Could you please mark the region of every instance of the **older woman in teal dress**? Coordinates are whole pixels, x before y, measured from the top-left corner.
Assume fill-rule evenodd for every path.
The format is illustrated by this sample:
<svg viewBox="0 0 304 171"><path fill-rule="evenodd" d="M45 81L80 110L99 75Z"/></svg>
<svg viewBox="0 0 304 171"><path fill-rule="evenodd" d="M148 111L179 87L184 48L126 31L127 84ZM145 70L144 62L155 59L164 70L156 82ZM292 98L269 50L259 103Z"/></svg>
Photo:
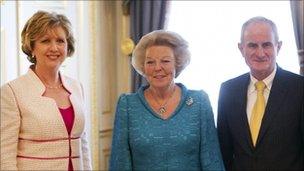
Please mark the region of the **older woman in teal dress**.
<svg viewBox="0 0 304 171"><path fill-rule="evenodd" d="M173 32L158 30L144 36L137 45L133 53L132 62L133 68L147 79L148 85L140 88L136 93L128 94L122 94L118 101L115 118L111 157L110 160L110 170L224 170L211 106L207 94L203 91L189 90L182 84L173 81L190 62L190 55L187 42L180 36Z"/></svg>

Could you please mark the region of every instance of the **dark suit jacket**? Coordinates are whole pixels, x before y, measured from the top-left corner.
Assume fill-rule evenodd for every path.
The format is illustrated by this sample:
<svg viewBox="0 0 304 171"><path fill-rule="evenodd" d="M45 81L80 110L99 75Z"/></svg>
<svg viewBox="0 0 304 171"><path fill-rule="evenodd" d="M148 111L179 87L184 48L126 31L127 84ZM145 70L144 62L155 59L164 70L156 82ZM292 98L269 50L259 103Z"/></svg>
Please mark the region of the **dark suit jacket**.
<svg viewBox="0 0 304 171"><path fill-rule="evenodd" d="M225 166L228 171L231 170L304 170L304 77L292 73L284 70L278 67L277 71L275 75L267 104L258 137L256 147L253 146L246 112L247 96L247 91L250 80L250 75L248 73L227 81L222 84L220 92L218 108L218 124L217 122L219 140Z"/></svg>

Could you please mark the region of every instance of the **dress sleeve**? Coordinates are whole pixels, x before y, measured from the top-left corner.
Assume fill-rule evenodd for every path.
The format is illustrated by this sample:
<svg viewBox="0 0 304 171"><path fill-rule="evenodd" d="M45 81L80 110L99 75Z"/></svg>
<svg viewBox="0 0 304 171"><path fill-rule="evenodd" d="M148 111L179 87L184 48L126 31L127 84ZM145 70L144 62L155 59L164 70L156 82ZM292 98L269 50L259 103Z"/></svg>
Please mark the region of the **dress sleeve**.
<svg viewBox="0 0 304 171"><path fill-rule="evenodd" d="M201 170L208 170L206 171L215 170L219 171L221 170L225 170L224 167L222 159L216 130L214 120L213 113L208 96L205 92L202 91L202 96L200 97L201 105L201 135L200 152L201 166Z"/></svg>
<svg viewBox="0 0 304 171"><path fill-rule="evenodd" d="M118 103L116 109L115 119L114 124L114 128L111 151L110 165L109 170L112 171L128 170L132 170L132 162L130 149L129 142L128 129L129 131L128 122L128 110L127 99L126 95L121 95L118 101Z"/></svg>
<svg viewBox="0 0 304 171"><path fill-rule="evenodd" d="M1 162L1 170L18 170L17 167L17 153L18 141L20 125L20 113L16 99L12 89L9 85L10 84L5 84L1 89L1 151L1 156L0 154Z"/></svg>

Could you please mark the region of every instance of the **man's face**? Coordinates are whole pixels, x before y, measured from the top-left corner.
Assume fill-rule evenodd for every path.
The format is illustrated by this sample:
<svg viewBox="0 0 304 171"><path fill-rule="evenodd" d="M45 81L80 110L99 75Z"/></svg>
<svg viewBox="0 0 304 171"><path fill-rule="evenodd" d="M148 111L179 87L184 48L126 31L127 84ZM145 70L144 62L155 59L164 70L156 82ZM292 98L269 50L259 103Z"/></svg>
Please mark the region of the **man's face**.
<svg viewBox="0 0 304 171"><path fill-rule="evenodd" d="M249 67L253 76L260 81L270 75L274 68L276 64L276 57L280 49L282 42L278 42L275 40L275 36L271 27L268 23L260 22L255 22L257 23L252 23L247 26L243 34L243 38L242 42L238 44L239 49L245 59L246 63Z"/></svg>

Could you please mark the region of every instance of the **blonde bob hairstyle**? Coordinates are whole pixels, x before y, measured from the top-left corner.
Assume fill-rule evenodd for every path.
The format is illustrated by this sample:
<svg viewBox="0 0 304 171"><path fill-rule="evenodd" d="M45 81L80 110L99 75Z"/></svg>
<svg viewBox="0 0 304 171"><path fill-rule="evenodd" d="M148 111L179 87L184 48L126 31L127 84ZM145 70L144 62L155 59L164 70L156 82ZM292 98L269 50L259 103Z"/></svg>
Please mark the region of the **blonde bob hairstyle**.
<svg viewBox="0 0 304 171"><path fill-rule="evenodd" d="M142 37L136 46L133 52L132 57L132 65L138 73L145 77L144 69L144 65L146 56L146 49L152 46L165 46L170 47L173 51L175 59L175 67L176 73L175 78L177 78L182 71L190 62L190 53L188 49L188 42L184 40L181 36L174 32L162 30L157 30L152 32L151 32Z"/></svg>
<svg viewBox="0 0 304 171"><path fill-rule="evenodd" d="M45 34L45 33L51 29L58 27L60 27L65 31L67 39L67 55L68 57L72 56L75 50L75 45L74 47L75 40L72 33L71 24L67 17L61 14L58 14L54 12L50 13L45 11L38 11L27 21L22 31L21 35L22 51L27 55L27 59L32 63L36 64L36 59L32 54L34 46L35 41Z"/></svg>

